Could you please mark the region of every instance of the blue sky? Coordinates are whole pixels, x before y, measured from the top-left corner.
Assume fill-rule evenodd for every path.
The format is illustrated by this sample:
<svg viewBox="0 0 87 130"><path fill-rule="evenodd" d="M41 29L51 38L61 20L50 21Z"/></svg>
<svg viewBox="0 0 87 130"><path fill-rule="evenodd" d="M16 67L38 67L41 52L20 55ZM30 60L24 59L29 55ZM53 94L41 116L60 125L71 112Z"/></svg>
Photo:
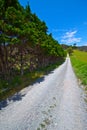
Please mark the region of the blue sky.
<svg viewBox="0 0 87 130"><path fill-rule="evenodd" d="M30 8L31 6L31 11L37 15L42 21L45 21L48 28L48 33L52 33L53 37L57 40L58 40L60 44L63 43L70 45L73 45L75 43L80 46L81 45L87 45L87 0L29 0ZM19 0L20 4L25 7L27 3L28 0Z"/></svg>

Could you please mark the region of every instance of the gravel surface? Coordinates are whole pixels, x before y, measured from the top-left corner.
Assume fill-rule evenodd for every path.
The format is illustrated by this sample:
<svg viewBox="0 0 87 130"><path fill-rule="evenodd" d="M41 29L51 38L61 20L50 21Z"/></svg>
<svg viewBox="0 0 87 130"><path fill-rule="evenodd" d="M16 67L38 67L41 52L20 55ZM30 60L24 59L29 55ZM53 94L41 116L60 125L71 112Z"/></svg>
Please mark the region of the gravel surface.
<svg viewBox="0 0 87 130"><path fill-rule="evenodd" d="M87 130L87 106L84 100L84 94L83 90L79 86L77 80L73 71L69 57L67 57L65 62L61 66L50 73L50 74L43 77L38 80L32 85L15 94L14 96L0 103L0 130Z"/></svg>

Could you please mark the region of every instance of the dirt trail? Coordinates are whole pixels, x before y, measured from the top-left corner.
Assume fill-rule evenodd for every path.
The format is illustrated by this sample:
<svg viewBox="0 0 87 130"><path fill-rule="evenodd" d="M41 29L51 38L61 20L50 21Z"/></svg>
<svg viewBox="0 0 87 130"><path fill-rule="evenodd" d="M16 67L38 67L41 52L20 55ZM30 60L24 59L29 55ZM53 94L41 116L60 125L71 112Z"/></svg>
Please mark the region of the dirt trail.
<svg viewBox="0 0 87 130"><path fill-rule="evenodd" d="M87 130L87 111L86 113L87 108L83 99L83 92L79 86L78 85L77 80L71 66L70 58L68 57L67 56L65 63L63 64L48 75L43 77L34 84L24 89L20 92L16 94L8 100L4 102L2 106L1 105L0 116L0 130Z"/></svg>

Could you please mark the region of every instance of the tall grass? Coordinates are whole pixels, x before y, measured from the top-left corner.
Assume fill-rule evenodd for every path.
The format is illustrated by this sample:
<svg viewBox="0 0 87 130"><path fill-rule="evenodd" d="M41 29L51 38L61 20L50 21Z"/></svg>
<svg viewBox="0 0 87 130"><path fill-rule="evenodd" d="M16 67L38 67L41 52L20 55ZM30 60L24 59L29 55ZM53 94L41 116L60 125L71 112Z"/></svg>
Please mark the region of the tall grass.
<svg viewBox="0 0 87 130"><path fill-rule="evenodd" d="M81 80L82 84L87 85L87 52L83 52L81 51L75 50L72 55L71 58L72 65L78 78ZM86 88L87 90L87 87Z"/></svg>
<svg viewBox="0 0 87 130"><path fill-rule="evenodd" d="M84 63L87 63L87 52L76 50L74 50L73 56L78 60Z"/></svg>

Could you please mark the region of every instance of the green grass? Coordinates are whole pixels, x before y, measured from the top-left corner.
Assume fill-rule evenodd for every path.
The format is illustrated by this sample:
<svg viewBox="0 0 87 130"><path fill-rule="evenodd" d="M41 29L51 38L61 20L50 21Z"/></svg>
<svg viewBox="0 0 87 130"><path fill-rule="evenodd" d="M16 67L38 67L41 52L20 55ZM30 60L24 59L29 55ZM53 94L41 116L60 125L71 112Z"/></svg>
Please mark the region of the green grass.
<svg viewBox="0 0 87 130"><path fill-rule="evenodd" d="M49 73L51 71L56 68L61 64L63 63L62 59L61 61L58 61L58 63L48 66L44 68L40 68L39 70L36 70L32 72L27 72L22 76L18 75L14 77L14 78L7 82L7 81L0 80L0 101L7 98L11 96L17 92L18 92L22 89L26 87L31 84L39 78L43 77L44 75Z"/></svg>
<svg viewBox="0 0 87 130"><path fill-rule="evenodd" d="M82 84L87 85L87 52L80 51L78 50L74 50L73 55L72 53L71 59L72 65L78 78L80 79ZM87 90L87 87L86 88Z"/></svg>
<svg viewBox="0 0 87 130"><path fill-rule="evenodd" d="M77 59L82 62L87 63L87 52L76 50L74 50L73 56Z"/></svg>

